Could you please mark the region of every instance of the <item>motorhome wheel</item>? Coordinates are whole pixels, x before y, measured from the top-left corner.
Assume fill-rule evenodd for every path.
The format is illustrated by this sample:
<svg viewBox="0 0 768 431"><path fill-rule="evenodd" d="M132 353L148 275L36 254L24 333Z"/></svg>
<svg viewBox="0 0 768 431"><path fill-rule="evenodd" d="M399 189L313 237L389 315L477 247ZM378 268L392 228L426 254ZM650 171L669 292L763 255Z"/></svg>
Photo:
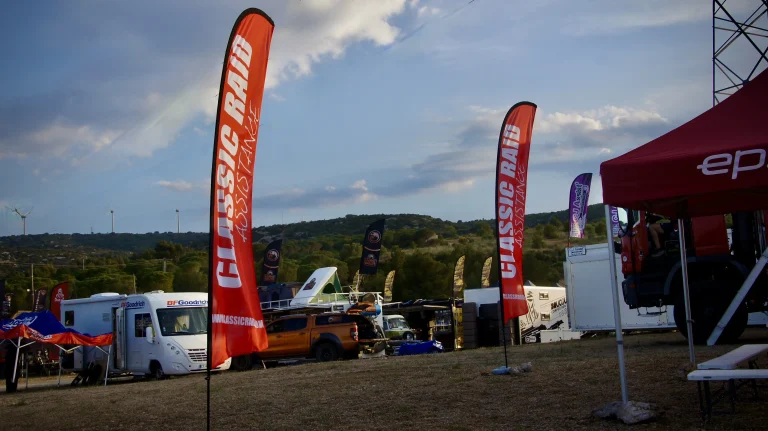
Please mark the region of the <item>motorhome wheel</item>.
<svg viewBox="0 0 768 431"><path fill-rule="evenodd" d="M165 378L165 374L164 373L161 365L157 362L152 362L150 369L152 376L157 380L161 380Z"/></svg>

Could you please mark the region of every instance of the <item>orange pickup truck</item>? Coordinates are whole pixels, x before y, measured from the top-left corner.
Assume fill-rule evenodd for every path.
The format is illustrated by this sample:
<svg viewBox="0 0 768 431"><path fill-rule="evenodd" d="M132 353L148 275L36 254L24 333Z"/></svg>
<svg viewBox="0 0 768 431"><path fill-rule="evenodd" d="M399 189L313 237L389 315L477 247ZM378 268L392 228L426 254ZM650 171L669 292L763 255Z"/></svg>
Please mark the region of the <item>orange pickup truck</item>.
<svg viewBox="0 0 768 431"><path fill-rule="evenodd" d="M384 340L383 334L378 334L372 323L365 316L351 314L337 313L325 313L314 315L290 315L281 317L267 325L269 348L256 354L261 360L270 361L292 358L314 358L320 361L332 361L341 358L357 358L360 351L366 351Z"/></svg>

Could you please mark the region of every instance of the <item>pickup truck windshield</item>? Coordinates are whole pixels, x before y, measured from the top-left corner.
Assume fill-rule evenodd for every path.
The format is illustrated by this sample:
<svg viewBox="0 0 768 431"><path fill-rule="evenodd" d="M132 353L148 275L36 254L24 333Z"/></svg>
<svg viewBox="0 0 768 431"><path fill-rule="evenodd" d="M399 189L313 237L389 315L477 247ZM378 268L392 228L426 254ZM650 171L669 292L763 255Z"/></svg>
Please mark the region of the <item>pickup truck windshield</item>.
<svg viewBox="0 0 768 431"><path fill-rule="evenodd" d="M190 335L203 334L207 334L207 307L188 307L184 308L172 308L158 309L157 312L160 329L163 336Z"/></svg>

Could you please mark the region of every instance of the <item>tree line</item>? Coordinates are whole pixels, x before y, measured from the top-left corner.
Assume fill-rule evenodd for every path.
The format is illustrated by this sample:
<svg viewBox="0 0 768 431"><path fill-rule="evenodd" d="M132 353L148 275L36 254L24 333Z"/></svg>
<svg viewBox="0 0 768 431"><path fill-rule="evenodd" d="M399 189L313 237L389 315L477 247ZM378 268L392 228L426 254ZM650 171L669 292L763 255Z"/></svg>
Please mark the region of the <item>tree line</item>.
<svg viewBox="0 0 768 431"><path fill-rule="evenodd" d="M480 288L482 265L486 258L495 254L496 241L491 222L483 220L446 225L440 222L422 224L416 229L412 220L400 224L401 228L390 228L385 230L378 274L363 278L361 291L383 291L384 279L389 271L396 270L393 292L393 301L451 297L454 266L460 256L466 256L464 273L465 289ZM89 257L78 264L57 265L49 262L34 264L34 289L49 288L68 280L72 297L80 298L103 292L131 293L158 290L169 292L206 292L208 284L208 263L207 242L201 241L183 244L163 239L152 247L137 253L111 253ZM278 282L303 282L319 267L336 266L343 284L353 285L355 272L360 266L362 233L336 233L305 238L284 239ZM554 286L563 279L563 265L569 225L556 216L525 230L523 277L537 285ZM12 311L30 309L32 300L31 265L17 263L6 265L0 264L0 278L6 278L6 292L13 293ZM586 244L604 242L605 220L601 219L586 224L584 239L572 239L572 244ZM267 241L272 239L270 235L253 244L254 266L258 277ZM498 262L494 259L491 271L491 286L498 283ZM376 216L369 216L361 224L370 223ZM66 250L59 249L58 253L66 255ZM16 249L26 253L33 249Z"/></svg>

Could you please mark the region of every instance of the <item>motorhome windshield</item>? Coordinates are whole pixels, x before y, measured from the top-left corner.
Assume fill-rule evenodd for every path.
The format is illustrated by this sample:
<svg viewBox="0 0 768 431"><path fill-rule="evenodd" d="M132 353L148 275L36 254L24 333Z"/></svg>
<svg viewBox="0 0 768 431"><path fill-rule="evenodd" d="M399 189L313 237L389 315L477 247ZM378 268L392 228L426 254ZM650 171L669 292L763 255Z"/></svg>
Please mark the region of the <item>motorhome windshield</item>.
<svg viewBox="0 0 768 431"><path fill-rule="evenodd" d="M186 308L170 308L158 309L157 313L161 334L165 336L190 335L203 334L207 333L207 307L190 307Z"/></svg>

